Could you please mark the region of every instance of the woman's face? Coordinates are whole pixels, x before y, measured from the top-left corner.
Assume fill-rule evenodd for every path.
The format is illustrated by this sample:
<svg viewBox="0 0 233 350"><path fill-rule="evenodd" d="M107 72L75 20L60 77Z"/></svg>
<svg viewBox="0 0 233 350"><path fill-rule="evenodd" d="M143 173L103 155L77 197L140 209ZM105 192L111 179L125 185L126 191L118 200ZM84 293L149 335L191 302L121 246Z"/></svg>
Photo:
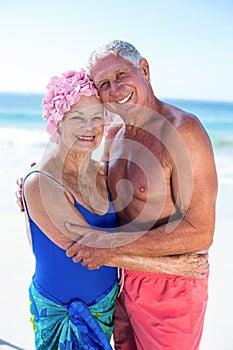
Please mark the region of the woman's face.
<svg viewBox="0 0 233 350"><path fill-rule="evenodd" d="M97 97L93 96L81 96L80 100L75 104L72 107L70 111L66 113L64 119L59 123L58 132L60 136L59 141L60 145L64 144L65 146L73 149L78 152L88 152L93 150L98 147L102 139L104 130L104 106Z"/></svg>

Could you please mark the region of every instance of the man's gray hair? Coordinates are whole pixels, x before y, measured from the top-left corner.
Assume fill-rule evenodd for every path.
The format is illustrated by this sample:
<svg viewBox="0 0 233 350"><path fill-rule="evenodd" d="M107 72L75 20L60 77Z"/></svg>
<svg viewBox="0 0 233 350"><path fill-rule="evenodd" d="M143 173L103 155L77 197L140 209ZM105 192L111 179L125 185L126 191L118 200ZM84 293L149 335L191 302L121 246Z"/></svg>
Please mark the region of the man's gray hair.
<svg viewBox="0 0 233 350"><path fill-rule="evenodd" d="M96 50L92 52L88 60L86 69L87 69L88 74L91 78L91 70L98 60L103 58L111 54L118 55L135 66L135 67L139 67L139 64L142 58L143 58L137 49L131 44L127 42L120 40L111 40L113 41L108 41L99 46Z"/></svg>

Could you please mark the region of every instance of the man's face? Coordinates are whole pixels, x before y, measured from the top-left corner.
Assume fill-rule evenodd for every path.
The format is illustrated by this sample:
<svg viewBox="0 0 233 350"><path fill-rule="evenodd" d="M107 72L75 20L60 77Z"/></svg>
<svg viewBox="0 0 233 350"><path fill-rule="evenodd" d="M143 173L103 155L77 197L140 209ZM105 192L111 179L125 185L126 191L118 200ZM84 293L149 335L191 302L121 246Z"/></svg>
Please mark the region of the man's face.
<svg viewBox="0 0 233 350"><path fill-rule="evenodd" d="M100 96L103 102L110 111L117 114L126 119L136 116L141 109L141 106L146 106L148 93L149 77L149 70L147 71L148 66L146 61L142 60L139 68L137 68L121 57L111 54L103 59L98 60L91 70L91 74Z"/></svg>

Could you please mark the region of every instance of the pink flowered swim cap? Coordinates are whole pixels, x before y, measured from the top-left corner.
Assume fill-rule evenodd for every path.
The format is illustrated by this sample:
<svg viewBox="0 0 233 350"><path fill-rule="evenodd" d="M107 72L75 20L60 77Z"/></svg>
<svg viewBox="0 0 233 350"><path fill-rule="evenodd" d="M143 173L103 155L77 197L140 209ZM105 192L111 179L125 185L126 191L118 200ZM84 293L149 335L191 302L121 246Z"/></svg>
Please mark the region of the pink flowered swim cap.
<svg viewBox="0 0 233 350"><path fill-rule="evenodd" d="M65 113L71 109L72 105L76 104L79 100L81 96L95 96L99 98L97 90L84 69L79 70L81 71L73 71L75 70L64 72L60 78L56 76L51 78L50 82L47 87L47 94L42 100L41 106L43 110L43 118L49 121L46 127L46 131L51 135L50 138L51 141L57 143L58 139L57 127L59 122L63 119ZM107 125L113 120L113 114L109 112L105 108L105 121Z"/></svg>

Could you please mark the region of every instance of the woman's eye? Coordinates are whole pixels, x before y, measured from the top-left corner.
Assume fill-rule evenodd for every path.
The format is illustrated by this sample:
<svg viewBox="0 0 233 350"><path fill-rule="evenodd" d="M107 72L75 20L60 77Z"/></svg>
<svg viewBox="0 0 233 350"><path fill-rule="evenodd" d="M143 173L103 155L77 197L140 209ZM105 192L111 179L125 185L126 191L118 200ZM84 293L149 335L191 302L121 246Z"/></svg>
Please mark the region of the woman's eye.
<svg viewBox="0 0 233 350"><path fill-rule="evenodd" d="M92 119L95 121L101 121L102 122L104 118L103 116L96 116Z"/></svg>
<svg viewBox="0 0 233 350"><path fill-rule="evenodd" d="M83 118L77 115L78 116L73 116L72 119L75 119L77 121L82 121L83 119Z"/></svg>

